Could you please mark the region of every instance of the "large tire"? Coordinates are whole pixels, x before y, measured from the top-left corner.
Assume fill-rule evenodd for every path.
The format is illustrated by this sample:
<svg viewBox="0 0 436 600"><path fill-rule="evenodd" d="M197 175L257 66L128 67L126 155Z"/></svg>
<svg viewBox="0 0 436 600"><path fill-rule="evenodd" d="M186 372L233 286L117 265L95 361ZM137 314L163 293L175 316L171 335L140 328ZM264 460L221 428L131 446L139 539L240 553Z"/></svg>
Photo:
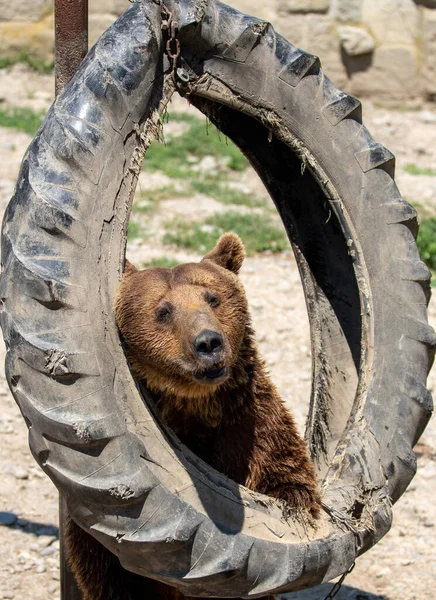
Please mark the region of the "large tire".
<svg viewBox="0 0 436 600"><path fill-rule="evenodd" d="M299 262L311 324L314 370L312 405L307 435L322 485L325 512L316 528L296 520L284 522L277 504L245 489L207 467L157 422L130 374L115 327L112 302L123 267L127 224L141 156L157 126L160 110L172 91L171 78L164 75L159 6L151 0L135 2L101 38L49 112L24 159L15 194L5 213L2 243L1 322L7 347L6 372L10 387L28 425L31 450L39 463L67 499L69 512L77 523L117 555L126 569L178 586L186 595L251 597L315 585L342 573L390 528L392 503L402 494L416 470L413 448L433 409L425 384L436 337L426 321L429 273L415 249L416 213L401 198L393 180L394 157L372 138L361 122L360 102L336 89L322 72L318 59L299 50L274 32L271 26L216 2L167 2L179 24L183 66L190 79L180 90L240 146L262 177L281 214Z"/></svg>

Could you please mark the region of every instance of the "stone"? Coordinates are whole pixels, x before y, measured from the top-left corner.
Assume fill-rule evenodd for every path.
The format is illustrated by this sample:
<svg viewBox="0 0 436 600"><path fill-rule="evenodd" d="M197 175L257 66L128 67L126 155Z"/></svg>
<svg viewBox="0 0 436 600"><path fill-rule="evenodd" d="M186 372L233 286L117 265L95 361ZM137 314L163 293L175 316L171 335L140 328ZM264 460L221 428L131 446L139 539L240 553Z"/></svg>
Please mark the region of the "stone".
<svg viewBox="0 0 436 600"><path fill-rule="evenodd" d="M4 420L0 420L0 434L10 434L14 432L14 429L12 425Z"/></svg>
<svg viewBox="0 0 436 600"><path fill-rule="evenodd" d="M46 570L45 562L44 561L40 561L42 562L37 563L36 568L36 573L41 574L45 572Z"/></svg>
<svg viewBox="0 0 436 600"><path fill-rule="evenodd" d="M391 569L388 567L382 567L382 568L378 570L376 574L376 578L383 578L389 576L391 573Z"/></svg>
<svg viewBox="0 0 436 600"><path fill-rule="evenodd" d="M275 23L277 20L277 13L274 6L274 3L270 2L266 2L260 3L254 6L252 0L235 0L231 2L232 7L240 11L249 15L253 15L259 18L269 22Z"/></svg>
<svg viewBox="0 0 436 600"><path fill-rule="evenodd" d="M53 11L51 0L15 0L15 2L10 2L10 0L0 0L0 17L1 21L29 22L38 22Z"/></svg>
<svg viewBox="0 0 436 600"><path fill-rule="evenodd" d="M423 110L418 113L417 116L423 123L436 123L436 113L429 110Z"/></svg>
<svg viewBox="0 0 436 600"><path fill-rule="evenodd" d="M89 0L88 4L88 8L89 14L113 13L114 4L113 0Z"/></svg>
<svg viewBox="0 0 436 600"><path fill-rule="evenodd" d="M329 16L335 20L339 22L346 22L357 23L361 21L361 16L362 0L331 0L331 6Z"/></svg>
<svg viewBox="0 0 436 600"><path fill-rule="evenodd" d="M314 54L320 58L323 70L336 85L341 89L347 82L347 74L343 63L341 59L340 44L335 22L325 15L315 14L303 15L295 14L295 15L284 17L279 22L280 27L279 32L293 44L307 52Z"/></svg>
<svg viewBox="0 0 436 600"><path fill-rule="evenodd" d="M335 23L326 16L313 14L306 17L307 23L307 44L303 49L319 57L325 74L341 89L346 83L347 77L345 68L341 59L340 48L340 44Z"/></svg>
<svg viewBox="0 0 436 600"><path fill-rule="evenodd" d="M130 5L132 3L128 1L130 0L112 0L113 7L111 12L112 12L117 15L121 15Z"/></svg>
<svg viewBox="0 0 436 600"><path fill-rule="evenodd" d="M53 61L54 55L54 26L53 15L49 15L44 19L38 22L34 22L28 21L24 22L0 22L0 56L11 58L22 55L24 53L36 59L40 59L49 62Z"/></svg>
<svg viewBox="0 0 436 600"><path fill-rule="evenodd" d="M279 10L281 10L292 13L324 13L328 11L330 4L330 0L279 0Z"/></svg>
<svg viewBox="0 0 436 600"><path fill-rule="evenodd" d="M426 96L432 99L436 98L436 12L425 8L423 11L423 85Z"/></svg>
<svg viewBox="0 0 436 600"><path fill-rule="evenodd" d="M57 536L52 534L49 527L44 527L37 530L38 540L38 544L39 548L43 548L48 546L52 544L57 538Z"/></svg>
<svg viewBox="0 0 436 600"><path fill-rule="evenodd" d="M370 34L363 28L351 26L339 26L338 29L339 38L343 49L349 56L357 56L373 52L375 47L374 41Z"/></svg>
<svg viewBox="0 0 436 600"><path fill-rule="evenodd" d="M96 14L89 14L88 20L88 24L89 32L88 30L89 47L91 47L95 44L98 39L109 27L116 19L115 15L107 13L100 13Z"/></svg>
<svg viewBox="0 0 436 600"><path fill-rule="evenodd" d="M413 0L363 0L362 7L362 23L366 25L378 44L382 45L411 45L415 46L417 40L420 36L420 29L419 24L420 18L419 11Z"/></svg>
<svg viewBox="0 0 436 600"><path fill-rule="evenodd" d="M24 480L24 479L28 479L29 476L27 471L23 468L19 466L9 466L5 471L13 476L17 479Z"/></svg>
<svg viewBox="0 0 436 600"><path fill-rule="evenodd" d="M386 101L412 99L420 96L419 71L419 61L414 47L391 46L379 48L371 55L371 61L361 70L350 71L350 80L347 86L347 91L354 95L362 97L375 96ZM360 60L364 57L350 57L350 60Z"/></svg>
<svg viewBox="0 0 436 600"><path fill-rule="evenodd" d="M122 14L132 3L128 0L89 0L89 14L112 14L118 16Z"/></svg>
<svg viewBox="0 0 436 600"><path fill-rule="evenodd" d="M58 552L58 549L57 549L50 545L50 546L45 547L38 553L42 556L47 556L55 554Z"/></svg>
<svg viewBox="0 0 436 600"><path fill-rule="evenodd" d="M307 51L307 16L300 14L293 14L292 16L287 13L281 12L277 23L274 25L277 32L287 39L290 43L297 47Z"/></svg>

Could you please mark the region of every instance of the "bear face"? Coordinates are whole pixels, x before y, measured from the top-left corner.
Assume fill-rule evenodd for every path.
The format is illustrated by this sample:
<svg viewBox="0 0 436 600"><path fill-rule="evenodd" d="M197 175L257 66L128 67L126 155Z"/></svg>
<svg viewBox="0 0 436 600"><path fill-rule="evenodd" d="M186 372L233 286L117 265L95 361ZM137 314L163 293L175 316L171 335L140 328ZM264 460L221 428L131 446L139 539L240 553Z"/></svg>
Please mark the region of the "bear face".
<svg viewBox="0 0 436 600"><path fill-rule="evenodd" d="M151 391L181 399L197 401L212 396L219 386L226 382L232 375L249 322L248 308L245 293L237 275L245 256L243 245L237 234L229 233L222 236L214 249L206 255L200 263L179 265L171 269L158 267L139 271L128 263L115 303L115 312L118 326L126 343L128 358L136 375L146 380Z"/></svg>

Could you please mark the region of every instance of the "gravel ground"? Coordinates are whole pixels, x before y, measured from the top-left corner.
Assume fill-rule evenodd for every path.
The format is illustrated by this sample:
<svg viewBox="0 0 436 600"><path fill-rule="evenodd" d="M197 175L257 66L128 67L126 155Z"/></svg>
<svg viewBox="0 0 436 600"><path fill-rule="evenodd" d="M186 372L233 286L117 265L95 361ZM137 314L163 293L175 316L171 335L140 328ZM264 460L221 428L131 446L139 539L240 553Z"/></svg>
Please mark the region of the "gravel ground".
<svg viewBox="0 0 436 600"><path fill-rule="evenodd" d="M59 598L59 547L57 523L57 492L51 483L37 467L28 449L26 428L1 372L0 378L0 472L2 483L0 490L0 599L53 600ZM436 426L433 418L416 448L419 468L416 477L394 509L394 525L384 539L359 560L336 599L341 600L424 600L433 598L436 581L435 557L436 553L436 510L434 500L436 493ZM287 252L279 256L258 256L247 259L241 275L249 298L260 347L270 366L273 378L292 409L302 430L310 393L311 365L308 321L298 273L292 254ZM432 106L398 110L379 108L366 101L364 108L365 123L376 139L392 150L397 156L397 181L405 198L422 206L424 212L436 214L436 177L411 175L402 170L405 165L412 163L424 168L436 169L436 109ZM37 110L47 108L52 98L53 83L51 76L39 76L18 65L10 71L0 71L0 105L27 106ZM13 190L21 159L30 140L28 135L0 127L0 211L3 212ZM159 209L166 217L189 211L196 215L221 209L200 197L182 206L180 200L167 200ZM129 255L132 261L139 262L167 252L157 241L131 245ZM298 600L323 600L331 586L326 585L316 589L286 596ZM238 182L246 190L261 194L260 184L253 172L247 171ZM436 327L436 303L432 300L429 313L430 322ZM142 181L143 186L162 185L158 174L152 181ZM430 390L435 390L436 375L433 369L429 381ZM182 261L194 256L175 252L174 256ZM158 214L153 227L159 232L160 223Z"/></svg>

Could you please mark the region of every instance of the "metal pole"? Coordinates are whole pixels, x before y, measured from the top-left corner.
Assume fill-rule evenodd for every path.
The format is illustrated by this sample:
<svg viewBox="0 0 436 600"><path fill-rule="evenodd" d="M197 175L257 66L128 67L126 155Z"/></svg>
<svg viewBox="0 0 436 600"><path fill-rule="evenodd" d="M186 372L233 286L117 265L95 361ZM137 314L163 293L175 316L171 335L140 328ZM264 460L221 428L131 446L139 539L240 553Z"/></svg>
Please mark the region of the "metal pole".
<svg viewBox="0 0 436 600"><path fill-rule="evenodd" d="M55 92L57 96L74 74L87 52L88 48L88 0L55 0Z"/></svg>
<svg viewBox="0 0 436 600"><path fill-rule="evenodd" d="M88 0L55 0L55 92L56 96L60 93L73 76L88 51ZM73 574L65 558L65 544L64 533L65 525L68 514L65 498L60 493L59 498L59 529L60 551L60 576L61 600L82 600L82 595L78 587Z"/></svg>

